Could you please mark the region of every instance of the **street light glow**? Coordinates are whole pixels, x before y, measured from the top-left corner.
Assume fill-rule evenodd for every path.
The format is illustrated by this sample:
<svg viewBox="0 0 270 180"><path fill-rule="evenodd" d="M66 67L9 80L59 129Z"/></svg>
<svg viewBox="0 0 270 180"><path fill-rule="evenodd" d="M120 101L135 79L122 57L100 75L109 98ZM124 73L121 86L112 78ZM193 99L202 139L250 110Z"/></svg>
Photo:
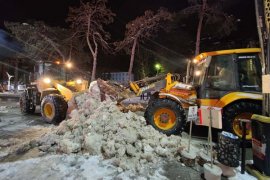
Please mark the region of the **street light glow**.
<svg viewBox="0 0 270 180"><path fill-rule="evenodd" d="M155 63L155 68L156 70L160 70L162 66L160 65L162 64L157 63L156 65Z"/></svg>
<svg viewBox="0 0 270 180"><path fill-rule="evenodd" d="M67 68L72 68L72 63L71 62L67 62L66 65Z"/></svg>

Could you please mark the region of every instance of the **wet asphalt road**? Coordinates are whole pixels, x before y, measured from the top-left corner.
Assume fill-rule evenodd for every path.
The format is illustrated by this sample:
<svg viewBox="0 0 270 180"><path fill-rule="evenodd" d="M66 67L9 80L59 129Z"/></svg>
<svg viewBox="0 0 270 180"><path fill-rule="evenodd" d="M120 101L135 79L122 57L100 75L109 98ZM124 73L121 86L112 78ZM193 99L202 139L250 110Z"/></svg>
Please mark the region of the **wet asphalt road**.
<svg viewBox="0 0 270 180"><path fill-rule="evenodd" d="M35 113L31 115L23 115L20 111L19 107L18 98L0 98L0 108L2 105L2 109L0 111L0 135L1 139L6 138L8 138L14 135L14 133L19 133L17 132L23 131L31 127L38 126L46 127L50 126L49 124L43 121L42 120L39 109L37 109Z"/></svg>

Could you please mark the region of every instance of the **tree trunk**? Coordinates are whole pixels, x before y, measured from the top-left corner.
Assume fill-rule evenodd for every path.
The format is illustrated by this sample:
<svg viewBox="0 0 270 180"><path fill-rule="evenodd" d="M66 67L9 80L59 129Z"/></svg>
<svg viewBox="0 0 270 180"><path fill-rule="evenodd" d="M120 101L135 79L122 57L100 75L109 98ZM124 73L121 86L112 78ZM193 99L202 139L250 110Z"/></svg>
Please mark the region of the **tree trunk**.
<svg viewBox="0 0 270 180"><path fill-rule="evenodd" d="M137 38L136 36L133 43L132 52L131 50L130 64L128 74L128 78L130 82L131 79L132 72L134 61L135 53L137 42Z"/></svg>
<svg viewBox="0 0 270 180"><path fill-rule="evenodd" d="M97 59L97 54L96 52L93 56L93 65L92 69L91 82L95 80L96 74Z"/></svg>
<svg viewBox="0 0 270 180"><path fill-rule="evenodd" d="M92 53L93 57L93 67L92 71L91 82L95 80L96 74L97 59L98 49L98 45L95 38L95 35L93 35L93 41L95 46L94 53Z"/></svg>
<svg viewBox="0 0 270 180"><path fill-rule="evenodd" d="M206 5L207 4L207 0L203 0L202 8L200 13L199 16L199 21L197 30L196 43L195 56L199 54L200 48L200 41L201 33L202 25L204 17Z"/></svg>
<svg viewBox="0 0 270 180"><path fill-rule="evenodd" d="M97 57L97 50L98 52L97 44L95 40L94 34L93 36L92 39L93 37L93 42L95 46L95 48L94 50L92 46L89 38L90 34L90 28L91 16L89 16L88 19L88 26L86 36L87 44L90 50L93 57L93 64L91 78L91 82L95 80L96 73Z"/></svg>

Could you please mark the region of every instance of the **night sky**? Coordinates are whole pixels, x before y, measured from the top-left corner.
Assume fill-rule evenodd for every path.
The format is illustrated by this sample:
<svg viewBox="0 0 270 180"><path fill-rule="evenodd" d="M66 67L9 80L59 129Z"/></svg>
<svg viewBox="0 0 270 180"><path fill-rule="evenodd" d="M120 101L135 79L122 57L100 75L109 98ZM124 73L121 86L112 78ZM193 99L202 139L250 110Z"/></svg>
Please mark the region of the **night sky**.
<svg viewBox="0 0 270 180"><path fill-rule="evenodd" d="M18 21L22 22L30 19L35 20L42 20L51 25L66 26L65 19L67 16L69 6L75 6L79 4L79 0L0 0L0 19L1 27L3 27L3 21ZM125 20L123 21L132 19L141 14L148 9L157 9L162 6L162 7L166 7L171 10L177 11L187 6L187 1L183 0L128 0L110 0L108 5L116 14L120 16L120 19Z"/></svg>
<svg viewBox="0 0 270 180"><path fill-rule="evenodd" d="M42 20L49 25L54 26L68 27L65 21L68 13L68 7L70 6L79 5L79 0L0 0L0 28L4 29L4 21L13 21L26 22L30 20ZM256 26L254 4L253 0L223 0L224 7L224 11L229 14L233 14L238 21L237 26L237 31L233 32L230 36L219 40L214 39L210 39L206 33L202 33L201 51L216 50L216 43L223 45L231 41L236 41L236 48L246 47L246 43L251 40L257 40L257 31ZM132 20L137 16L142 15L145 10L150 9L155 10L161 7L166 7L172 12L177 12L188 6L187 0L110 0L108 5L117 16L113 25L109 26L109 31L110 31L114 40L120 39L124 35L125 25L128 21ZM162 53L167 55L172 59L182 58L193 54L192 50L194 50L193 45L195 41L197 24L196 17L193 25L187 27L180 23L170 35L162 33L153 41L161 46L152 51L160 51L161 48L164 51L169 51ZM129 62L129 58L126 56L119 57L119 62L126 61L122 64L125 69ZM193 40L190 42L184 42L187 37ZM150 42L148 42L147 49L152 46ZM188 51L187 46L191 46ZM194 19L187 20L192 22ZM98 63L102 65L102 61Z"/></svg>

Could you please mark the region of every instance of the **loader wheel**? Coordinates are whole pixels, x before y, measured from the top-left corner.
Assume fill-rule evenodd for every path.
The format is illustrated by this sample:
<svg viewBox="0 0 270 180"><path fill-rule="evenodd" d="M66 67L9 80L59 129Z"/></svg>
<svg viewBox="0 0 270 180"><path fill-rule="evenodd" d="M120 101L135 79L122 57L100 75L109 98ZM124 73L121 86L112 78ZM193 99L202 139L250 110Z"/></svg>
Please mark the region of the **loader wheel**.
<svg viewBox="0 0 270 180"><path fill-rule="evenodd" d="M148 106L145 112L145 115L146 121L159 131L167 135L170 135L180 133L183 129L183 127L185 123L185 114L183 109L180 104L172 100L168 99L154 99Z"/></svg>
<svg viewBox="0 0 270 180"><path fill-rule="evenodd" d="M254 103L250 102L246 102L242 101L244 102L238 102L228 106L229 107L225 107L223 111L223 124L224 128L223 129L236 135L241 138L242 136L242 130L243 128L240 122L239 123L239 119L251 119L251 116L254 114L261 114L262 112L262 106L259 104ZM247 123L247 128L246 138L247 140L251 140L252 136L251 127L250 123Z"/></svg>
<svg viewBox="0 0 270 180"><path fill-rule="evenodd" d="M67 106L67 102L64 100L63 96L56 94L52 94L44 97L41 104L41 113L44 120L49 123L57 125L59 123L63 120L65 119L68 105Z"/></svg>
<svg viewBox="0 0 270 180"><path fill-rule="evenodd" d="M35 108L34 104L31 108L30 100L27 98L27 93L25 92L23 92L20 97L20 101L19 99L20 105L20 109L23 114L31 114L35 112Z"/></svg>

